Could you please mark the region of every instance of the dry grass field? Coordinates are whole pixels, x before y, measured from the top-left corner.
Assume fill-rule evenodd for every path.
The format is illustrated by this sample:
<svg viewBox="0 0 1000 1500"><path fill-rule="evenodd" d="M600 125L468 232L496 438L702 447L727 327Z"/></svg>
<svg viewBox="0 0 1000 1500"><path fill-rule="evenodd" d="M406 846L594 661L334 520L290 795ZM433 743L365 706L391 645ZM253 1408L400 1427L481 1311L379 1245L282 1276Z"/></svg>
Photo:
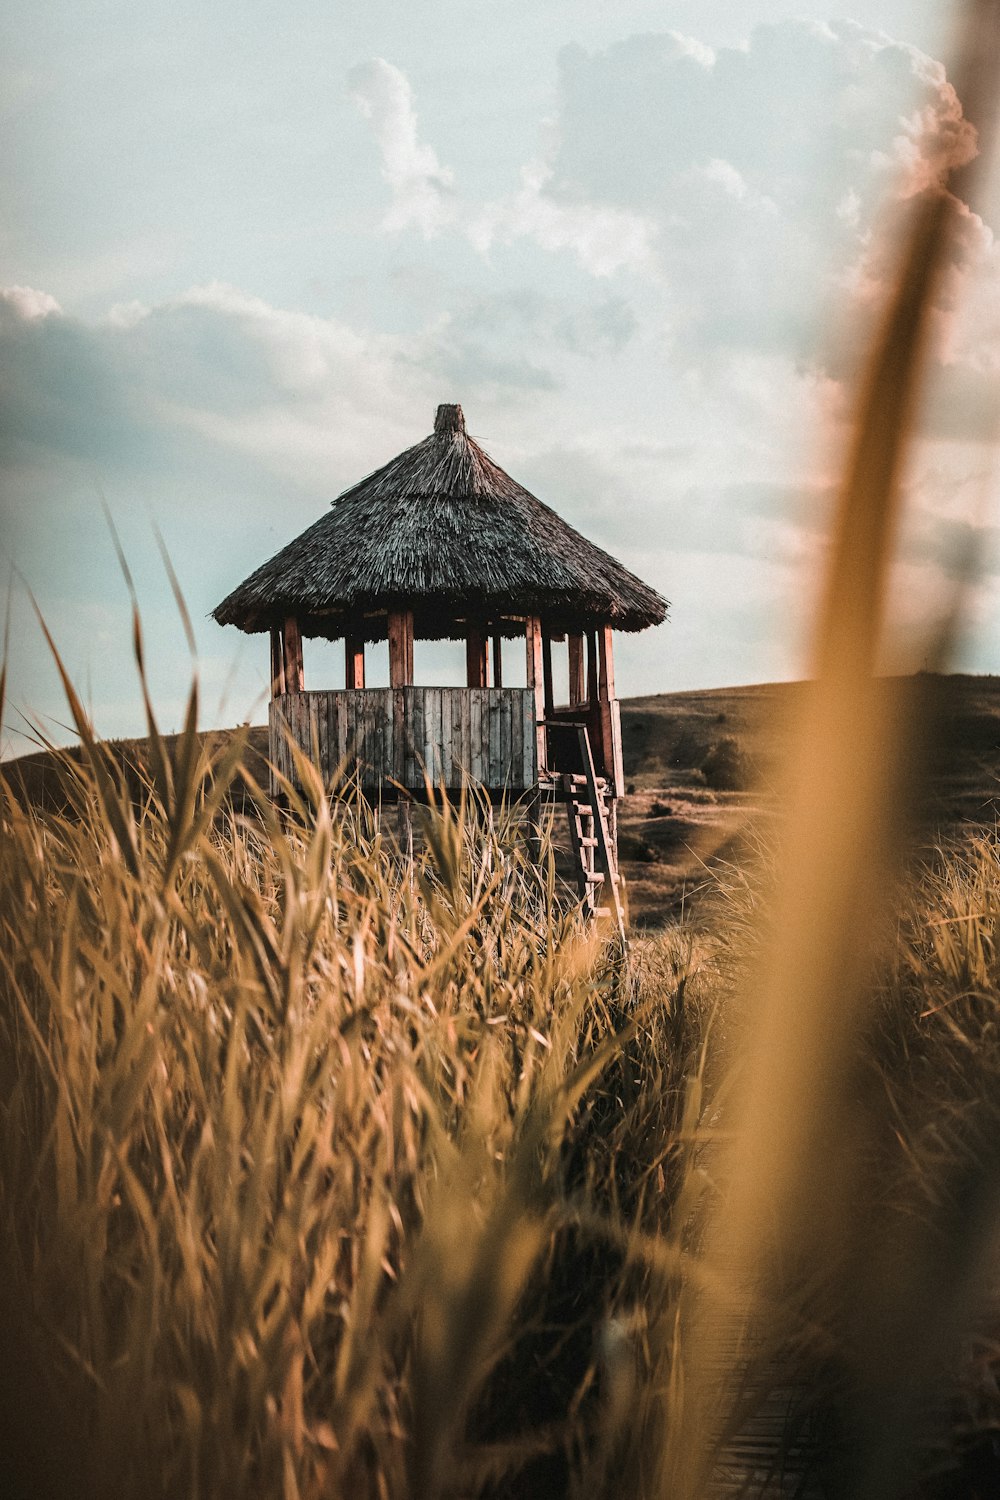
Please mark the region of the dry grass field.
<svg viewBox="0 0 1000 1500"><path fill-rule="evenodd" d="M785 683L690 691L622 701L623 746L628 793L620 809L620 851L634 933L660 929L690 907L719 861L738 856L740 836L749 828L756 834L768 825L776 810L776 777L802 686ZM966 828L993 828L1000 789L1000 677L951 675L924 679L932 692L938 743L930 747L930 777L923 794L919 840L928 845ZM60 805L59 770L52 754L42 751L9 763L2 772L27 800L43 807ZM247 740L247 770L266 781L267 731L254 725ZM144 741L120 741L114 748L124 764L145 765L147 757ZM207 737L223 743L229 731Z"/></svg>
<svg viewBox="0 0 1000 1500"><path fill-rule="evenodd" d="M945 835L951 852L913 869L896 902L896 934L871 977L873 1009L853 1048L846 1086L859 1164L849 1197L862 1244L847 1243L849 1299L836 1276L774 1291L737 1400L700 1430L697 1291L710 1273L706 1248L747 1008L746 977L760 961L759 909L777 797L771 777L800 688L788 686L661 696L627 704L624 720L631 792L622 829L638 939L626 960L590 934L560 898L549 861L531 865L518 827L440 808L429 816L415 862L403 860L365 807L350 804L332 819L319 792L284 825L251 792L262 768L260 732L178 736L101 748L88 738L73 757L33 757L6 767L0 810L0 1058L0 1341L0 1480L5 1496L270 1497L601 1497L706 1494L692 1452L745 1494L790 1494L812 1452L831 1494L866 1494L839 1473L861 1451L892 1466L892 1489L910 1500L995 1493L994 1443L1000 1318L978 1284L994 1208L1000 1027L1000 860L992 830L1000 731L1000 683L951 677L935 683L942 723L919 842ZM903 1367L920 1404L867 1431L868 1402L897 1403ZM866 1367L870 1327L890 1355L888 1376ZM961 1299L961 1340L952 1333L953 1296Z"/></svg>

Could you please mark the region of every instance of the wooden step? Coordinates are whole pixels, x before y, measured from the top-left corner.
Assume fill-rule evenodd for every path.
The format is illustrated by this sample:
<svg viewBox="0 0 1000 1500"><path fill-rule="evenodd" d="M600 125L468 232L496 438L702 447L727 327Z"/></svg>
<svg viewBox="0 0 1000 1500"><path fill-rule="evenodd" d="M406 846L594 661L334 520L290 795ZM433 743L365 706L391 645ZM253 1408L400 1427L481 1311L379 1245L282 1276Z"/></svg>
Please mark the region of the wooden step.
<svg viewBox="0 0 1000 1500"><path fill-rule="evenodd" d="M585 773L560 773L560 777L565 787L587 787L589 780ZM607 780L602 777L597 777L594 782L597 790L601 795L606 794L608 786Z"/></svg>

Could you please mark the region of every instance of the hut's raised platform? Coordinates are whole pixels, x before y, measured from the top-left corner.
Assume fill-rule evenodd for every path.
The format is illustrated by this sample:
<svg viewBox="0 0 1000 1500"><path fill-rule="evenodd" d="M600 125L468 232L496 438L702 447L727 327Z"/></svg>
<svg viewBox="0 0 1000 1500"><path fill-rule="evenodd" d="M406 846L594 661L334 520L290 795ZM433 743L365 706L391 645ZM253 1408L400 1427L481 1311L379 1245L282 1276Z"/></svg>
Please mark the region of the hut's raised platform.
<svg viewBox="0 0 1000 1500"><path fill-rule="evenodd" d="M457 793L466 777L493 792L516 796L537 786L539 777L536 697L532 689L511 687L458 688L406 686L402 687L298 692L278 695L271 701L269 717L270 761L293 784L298 781L291 746L293 742L320 770L327 785L340 773L357 776L364 791L391 797L395 786L419 795L425 788L425 777Z"/></svg>

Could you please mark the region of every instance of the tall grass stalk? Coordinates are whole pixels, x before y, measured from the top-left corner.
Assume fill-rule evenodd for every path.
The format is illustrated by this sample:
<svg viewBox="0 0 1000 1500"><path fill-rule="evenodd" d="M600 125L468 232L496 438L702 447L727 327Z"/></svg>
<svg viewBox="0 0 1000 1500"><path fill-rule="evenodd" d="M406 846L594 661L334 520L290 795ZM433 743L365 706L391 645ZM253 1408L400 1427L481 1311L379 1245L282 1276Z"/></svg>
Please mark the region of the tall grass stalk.
<svg viewBox="0 0 1000 1500"><path fill-rule="evenodd" d="M738 1395L736 1350L765 1361L806 1326L825 1326L838 1370L843 1493L884 1497L900 1488L927 1384L959 1333L970 1277L979 1266L984 1199L997 1200L991 1155L970 1187L978 1201L966 1219L913 1225L892 1286L883 1263L867 1268L883 1279L877 1293L867 1278L864 1251L885 1229L861 1188L871 1147L853 1092L857 1057L869 1023L877 947L889 920L906 826L906 799L916 783L919 706L905 705L877 680L881 652L893 625L888 615L889 583L905 462L927 361L928 329L942 270L951 251L957 206L945 179L916 201L895 287L859 390L853 439L831 536L830 560L816 627L813 682L789 751L783 802L787 816L760 955L745 982L745 1008L751 1019L740 1064L741 1084L721 1196L705 1248L717 1293L690 1295L685 1308L688 1422L668 1460L663 1493L695 1497L706 1490L718 1434L732 1421ZM981 124L990 112L1000 37L1000 7L982 2L968 8L957 87L968 113ZM952 1249L952 1275L937 1290L932 1316L931 1275L943 1233ZM880 1306L883 1316L857 1319L861 1305ZM718 1381L728 1360L731 1378Z"/></svg>

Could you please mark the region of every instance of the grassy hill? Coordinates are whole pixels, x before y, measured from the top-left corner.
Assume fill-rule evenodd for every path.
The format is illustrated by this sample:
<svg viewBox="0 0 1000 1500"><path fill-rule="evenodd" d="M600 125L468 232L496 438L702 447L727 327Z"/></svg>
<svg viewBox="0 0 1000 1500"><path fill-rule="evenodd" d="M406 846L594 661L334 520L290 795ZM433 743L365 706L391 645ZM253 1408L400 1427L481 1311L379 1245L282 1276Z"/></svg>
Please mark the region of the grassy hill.
<svg viewBox="0 0 1000 1500"><path fill-rule="evenodd" d="M706 864L731 853L745 823L765 821L773 813L775 780L786 730L802 691L802 684L784 683L661 694L622 701L623 746L628 794L621 808L620 849L634 925L654 928L676 914L705 877ZM1000 676L921 677L925 722L932 723L930 773L922 816L926 837L933 839L967 822L990 826L995 820L1000 773ZM54 807L61 805L59 756L39 751L5 765L3 775L32 803ZM247 767L258 780L266 777L267 732L264 726L251 727ZM144 740L115 741L114 750L126 768L145 762ZM227 736L225 729L206 736Z"/></svg>
<svg viewBox="0 0 1000 1500"><path fill-rule="evenodd" d="M620 846L633 920L640 926L656 925L678 910L692 884L704 876L704 863L727 855L745 822L766 820L774 811L776 778L788 726L802 692L802 684L788 682L667 694L629 700L622 704L623 746L629 792L622 808ZM920 707L917 724L926 731L927 780L919 808L922 838L932 842L967 823L990 826L995 822L1000 775L1000 677L956 675L917 678Z"/></svg>

